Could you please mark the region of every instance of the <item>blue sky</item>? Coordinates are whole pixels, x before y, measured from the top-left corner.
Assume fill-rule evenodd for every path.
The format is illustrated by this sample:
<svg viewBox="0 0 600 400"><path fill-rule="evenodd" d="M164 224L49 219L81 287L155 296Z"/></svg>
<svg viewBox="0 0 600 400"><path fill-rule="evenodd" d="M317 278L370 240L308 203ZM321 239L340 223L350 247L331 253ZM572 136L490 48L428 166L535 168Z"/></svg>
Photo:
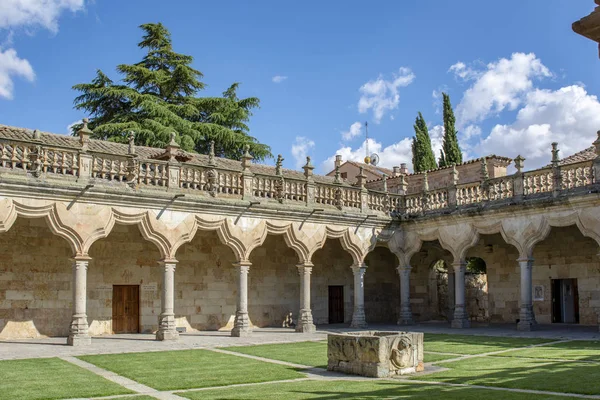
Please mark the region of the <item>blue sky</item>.
<svg viewBox="0 0 600 400"><path fill-rule="evenodd" d="M262 1L250 2L234 1L220 2L139 0L48 0L42 1L0 0L0 123L65 134L68 125L84 116L71 105L76 94L70 86L91 80L98 68L116 79L115 65L140 61L142 54L136 47L141 35L138 26L147 22L161 22L171 29L175 51L195 56L194 66L204 73L205 95L218 95L233 82L242 82L240 96L258 96L262 103L250 122L252 134L284 156L287 168L301 166L308 153L320 172L328 172L336 152L346 159L361 160L365 155L363 130L358 127L369 120L370 149L380 154L382 165L390 167L410 160L410 140L417 111L421 111L429 124L435 149L439 148L441 135L440 92L449 92L457 115L461 145L468 158L495 153L512 157L522 153L527 169L544 165L549 159L551 142L557 140L564 156L590 146L600 125L600 104L596 97L600 89L598 52L594 43L572 32L570 24L594 10L593 0L506 0L499 2L477 0L437 1L306 1L300 2Z"/></svg>

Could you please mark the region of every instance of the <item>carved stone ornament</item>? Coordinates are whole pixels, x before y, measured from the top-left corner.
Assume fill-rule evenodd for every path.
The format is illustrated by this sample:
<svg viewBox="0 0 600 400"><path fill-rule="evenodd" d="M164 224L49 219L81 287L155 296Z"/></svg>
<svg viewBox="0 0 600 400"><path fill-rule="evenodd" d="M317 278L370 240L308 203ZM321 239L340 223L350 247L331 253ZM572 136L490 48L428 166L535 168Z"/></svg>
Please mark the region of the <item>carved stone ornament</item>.
<svg viewBox="0 0 600 400"><path fill-rule="evenodd" d="M282 174L282 164L284 160L284 159L281 154L279 154L276 161L276 167L275 165L276 172L275 170L276 175L281 176Z"/></svg>
<svg viewBox="0 0 600 400"><path fill-rule="evenodd" d="M217 180L218 173L215 169L211 169L206 172L207 178L207 191L209 192L210 196L215 197L217 193L217 187L218 189Z"/></svg>
<svg viewBox="0 0 600 400"><path fill-rule="evenodd" d="M129 160L128 160L126 168L127 175L126 178L126 183L129 187L134 188L137 184L138 180L139 162L137 159L133 158Z"/></svg>
<svg viewBox="0 0 600 400"><path fill-rule="evenodd" d="M275 195L276 200L280 203L283 203L285 196L285 184L284 177L280 175L279 179L276 179L274 183Z"/></svg>
<svg viewBox="0 0 600 400"><path fill-rule="evenodd" d="M393 367L397 369L401 369L406 368L412 365L413 361L413 357L412 344L410 338L407 336L402 336L394 341L392 345L391 353L390 357L390 361Z"/></svg>
<svg viewBox="0 0 600 400"><path fill-rule="evenodd" d="M341 210L343 207L344 206L343 195L341 188L337 188L335 191L335 199L334 204L337 208Z"/></svg>

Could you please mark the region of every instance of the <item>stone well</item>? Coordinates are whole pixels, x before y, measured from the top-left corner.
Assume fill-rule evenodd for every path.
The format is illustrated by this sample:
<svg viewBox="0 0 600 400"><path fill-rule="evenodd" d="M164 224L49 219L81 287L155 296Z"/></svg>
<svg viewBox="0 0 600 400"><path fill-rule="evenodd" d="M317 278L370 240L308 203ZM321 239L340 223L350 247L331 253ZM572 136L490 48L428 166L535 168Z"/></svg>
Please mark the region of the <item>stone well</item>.
<svg viewBox="0 0 600 400"><path fill-rule="evenodd" d="M423 333L407 332L362 331L343 334L328 334L328 370L370 377L388 377L418 372L424 370L423 357Z"/></svg>

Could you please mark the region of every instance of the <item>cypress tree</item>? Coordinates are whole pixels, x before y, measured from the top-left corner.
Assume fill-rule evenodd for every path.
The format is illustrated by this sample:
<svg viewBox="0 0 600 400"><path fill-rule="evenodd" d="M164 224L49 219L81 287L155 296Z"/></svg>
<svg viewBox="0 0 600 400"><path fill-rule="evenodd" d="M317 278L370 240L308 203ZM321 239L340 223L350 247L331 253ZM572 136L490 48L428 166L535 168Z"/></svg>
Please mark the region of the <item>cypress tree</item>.
<svg viewBox="0 0 600 400"><path fill-rule="evenodd" d="M77 84L72 88L81 93L74 101L76 109L85 110L91 117L89 125L94 131L94 138L126 143L129 131L135 132L136 145L163 147L170 141L170 132L175 132L180 136L176 139L184 150L205 152L213 139L217 155L237 159L241 158L243 146L248 144L254 158L260 160L271 157L270 148L249 135L248 121L253 109L259 107L259 99L254 97L243 99L236 97L239 83L235 83L223 93L223 97L196 97L197 93L206 86L201 80L203 73L191 67L194 57L174 52L170 32L161 23L140 25L144 33L142 41L137 45L147 53L137 64L122 64L117 66L117 71L122 77L122 83L116 83L100 70L90 83ZM74 134L80 127L76 126L72 129Z"/></svg>
<svg viewBox="0 0 600 400"><path fill-rule="evenodd" d="M435 157L432 150L430 137L426 123L420 111L414 123L415 136L413 139L412 147L413 159L413 167L415 172L421 172L431 170L437 168Z"/></svg>
<svg viewBox="0 0 600 400"><path fill-rule="evenodd" d="M444 129L443 144L439 161L439 166L443 167L462 163L462 153L458 142L457 133L455 126L455 116L450 101L449 94L443 93L443 113Z"/></svg>

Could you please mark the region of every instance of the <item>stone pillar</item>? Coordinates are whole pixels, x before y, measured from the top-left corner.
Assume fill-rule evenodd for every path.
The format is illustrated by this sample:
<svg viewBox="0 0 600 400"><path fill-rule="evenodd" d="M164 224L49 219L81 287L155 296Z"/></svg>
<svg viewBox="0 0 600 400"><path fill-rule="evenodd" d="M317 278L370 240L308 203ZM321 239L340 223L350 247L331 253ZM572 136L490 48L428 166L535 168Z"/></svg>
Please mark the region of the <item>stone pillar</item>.
<svg viewBox="0 0 600 400"><path fill-rule="evenodd" d="M248 312L248 275L251 264L249 261L241 261L232 265L238 269L238 291L236 315L235 317L234 326L231 332L231 336L240 337L247 336L251 333Z"/></svg>
<svg viewBox="0 0 600 400"><path fill-rule="evenodd" d="M367 326L365 314L364 309L364 277L366 270L366 265L363 263L357 265L353 265L352 268L354 276L354 308L351 325L352 328L366 328Z"/></svg>
<svg viewBox="0 0 600 400"><path fill-rule="evenodd" d="M520 267L520 278L521 276L520 285L521 285L520 289L521 293L520 298L520 312L519 321L516 328L521 331L529 331L533 329L536 324L535 317L533 310L532 281L532 275L533 259L525 258L517 260Z"/></svg>
<svg viewBox="0 0 600 400"><path fill-rule="evenodd" d="M87 271L90 258L86 256L78 256L74 258L73 267L73 284L72 288L73 296L73 312L69 336L67 341L68 345L75 346L87 345L91 344L91 338L88 331L88 324L86 311L87 289Z"/></svg>
<svg viewBox="0 0 600 400"><path fill-rule="evenodd" d="M159 264L163 269L163 279L161 305L161 313L159 317L159 328L156 335L156 340L174 340L178 339L179 335L176 328L174 309L174 299L175 295L174 282L174 276L177 260L164 260L159 262Z"/></svg>
<svg viewBox="0 0 600 400"><path fill-rule="evenodd" d="M448 272L448 288L447 295L448 299L447 300L449 314L448 312L448 318L450 321L453 319L455 304L455 275L453 269L449 267Z"/></svg>
<svg viewBox="0 0 600 400"><path fill-rule="evenodd" d="M452 328L469 328L470 323L466 309L465 294L465 279L466 263L463 259L459 261L452 264L453 265L455 276L455 306L453 318L451 325Z"/></svg>
<svg viewBox="0 0 600 400"><path fill-rule="evenodd" d="M311 333L316 332L316 328L313 322L313 318L311 308L311 299L310 288L311 282L312 264L307 263L297 265L298 270L300 277L300 313L296 328L296 332Z"/></svg>
<svg viewBox="0 0 600 400"><path fill-rule="evenodd" d="M398 325L412 325L414 322L412 317L412 313L410 301L410 281L411 265L405 266L398 266L397 269L400 279L400 301L401 299L400 311L398 321Z"/></svg>

